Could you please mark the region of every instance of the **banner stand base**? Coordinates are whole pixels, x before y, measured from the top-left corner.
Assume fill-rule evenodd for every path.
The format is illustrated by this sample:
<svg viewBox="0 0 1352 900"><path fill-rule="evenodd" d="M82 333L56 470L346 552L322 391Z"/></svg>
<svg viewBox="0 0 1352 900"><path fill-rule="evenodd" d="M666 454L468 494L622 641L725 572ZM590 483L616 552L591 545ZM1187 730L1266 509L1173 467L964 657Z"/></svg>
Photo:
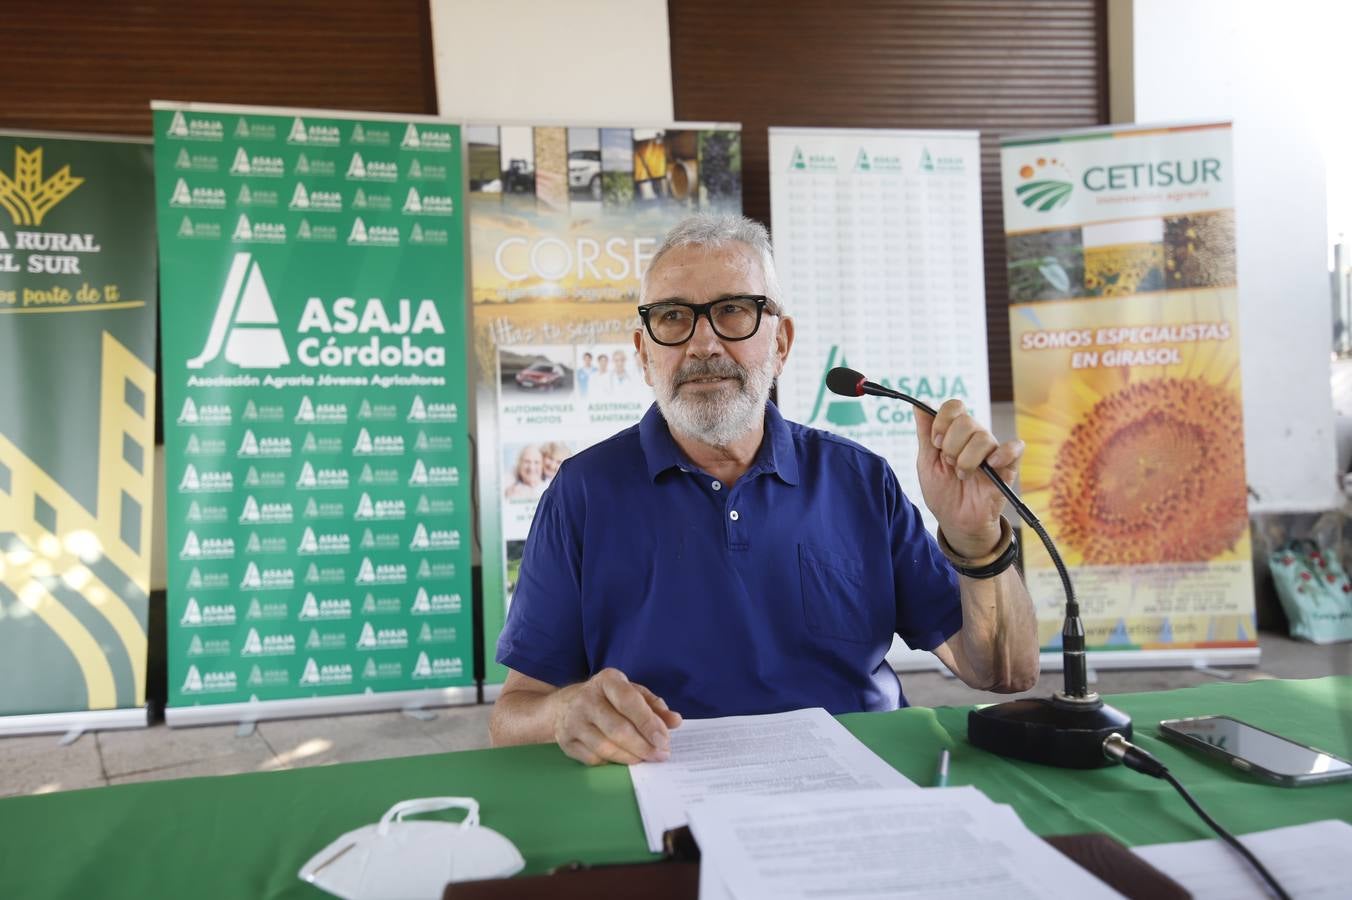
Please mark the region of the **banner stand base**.
<svg viewBox="0 0 1352 900"><path fill-rule="evenodd" d="M1260 660L1260 647L1193 648L1109 651L1088 651L1086 657L1088 666L1099 671L1114 669L1206 668L1224 666L1258 667ZM1043 671L1062 671L1063 656L1060 651L1043 652L1040 658Z"/></svg>
<svg viewBox="0 0 1352 900"><path fill-rule="evenodd" d="M1191 668L1210 674L1208 670L1217 667L1257 667L1260 663L1260 647L1195 648L1109 651L1090 651L1085 655L1090 670ZM896 672L948 671L933 654L903 649L888 654L888 661ZM1041 668L1043 672L1062 671L1063 657L1059 651L1040 653Z"/></svg>
<svg viewBox="0 0 1352 900"><path fill-rule="evenodd" d="M477 704L477 688L471 686L320 697L194 706L167 707L165 711L166 724L171 727L187 727L226 723L251 723L268 720L405 710Z"/></svg>
<svg viewBox="0 0 1352 900"><path fill-rule="evenodd" d="M0 717L0 737L53 733L86 732L149 727L149 705L144 707L103 710L92 710L8 716Z"/></svg>

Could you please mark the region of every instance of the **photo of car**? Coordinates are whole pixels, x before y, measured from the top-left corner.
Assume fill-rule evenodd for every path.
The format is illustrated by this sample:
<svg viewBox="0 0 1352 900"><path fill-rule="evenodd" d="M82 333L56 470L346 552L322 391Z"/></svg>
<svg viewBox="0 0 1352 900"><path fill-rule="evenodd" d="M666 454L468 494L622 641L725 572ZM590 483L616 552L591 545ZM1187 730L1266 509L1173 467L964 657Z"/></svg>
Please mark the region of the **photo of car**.
<svg viewBox="0 0 1352 900"><path fill-rule="evenodd" d="M558 363L547 361L540 361L531 364L515 374L515 380L518 386L525 390L538 390L551 391L562 386L565 380L566 373L563 366Z"/></svg>
<svg viewBox="0 0 1352 900"><path fill-rule="evenodd" d="M551 401L566 402L576 386L573 363L574 349L571 345L533 345L517 347L499 347L497 366L500 392L504 402L520 401L524 398L548 395Z"/></svg>
<svg viewBox="0 0 1352 900"><path fill-rule="evenodd" d="M575 196L598 201L602 198L601 159L600 149L581 149L571 151L568 156L568 176L570 192Z"/></svg>

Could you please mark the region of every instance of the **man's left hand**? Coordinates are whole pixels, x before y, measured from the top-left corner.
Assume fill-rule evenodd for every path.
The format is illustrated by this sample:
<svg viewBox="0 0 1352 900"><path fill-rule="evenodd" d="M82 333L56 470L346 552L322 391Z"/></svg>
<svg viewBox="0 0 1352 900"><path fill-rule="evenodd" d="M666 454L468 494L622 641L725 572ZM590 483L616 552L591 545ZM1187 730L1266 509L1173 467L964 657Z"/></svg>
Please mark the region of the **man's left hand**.
<svg viewBox="0 0 1352 900"><path fill-rule="evenodd" d="M1018 439L999 444L991 432L969 415L962 401L952 398L941 406L935 418L917 409L915 413L919 443L918 476L924 501L936 518L946 540L954 552L969 558L978 558L991 554L1000 540L1000 515L1006 502L1002 493L978 467L986 461L1007 484L1012 482L1025 445Z"/></svg>

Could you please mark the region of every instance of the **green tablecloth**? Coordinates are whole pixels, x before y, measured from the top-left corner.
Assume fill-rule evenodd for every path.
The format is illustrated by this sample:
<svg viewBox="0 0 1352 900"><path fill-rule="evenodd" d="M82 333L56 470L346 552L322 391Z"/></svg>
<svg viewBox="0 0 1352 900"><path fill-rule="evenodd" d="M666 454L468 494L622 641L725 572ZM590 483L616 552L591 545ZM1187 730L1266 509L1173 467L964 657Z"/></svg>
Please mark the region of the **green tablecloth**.
<svg viewBox="0 0 1352 900"><path fill-rule="evenodd" d="M327 896L296 879L300 864L341 833L373 821L398 800L435 795L469 795L480 799L482 821L515 841L533 873L573 859L591 862L639 860L649 858L628 775L623 767L584 768L553 747L543 745L378 761L302 770L157 782L0 800L0 898L97 897L294 898ZM1070 772L994 758L965 744L966 708L939 708L841 716L841 722L873 750L918 784L928 784L940 746L953 750L951 784L975 784L997 802L1012 803L1030 829L1042 834L1100 831L1132 845L1212 836L1168 785L1118 767L1086 772ZM1160 741L1155 724L1162 718L1225 713L1346 757L1352 757L1352 676L1302 681L1261 681L1240 685L1218 684L1167 692L1116 696L1110 701L1133 716L1139 743L1162 759L1220 822L1238 833L1329 818L1352 820L1352 782L1294 789L1270 786Z"/></svg>

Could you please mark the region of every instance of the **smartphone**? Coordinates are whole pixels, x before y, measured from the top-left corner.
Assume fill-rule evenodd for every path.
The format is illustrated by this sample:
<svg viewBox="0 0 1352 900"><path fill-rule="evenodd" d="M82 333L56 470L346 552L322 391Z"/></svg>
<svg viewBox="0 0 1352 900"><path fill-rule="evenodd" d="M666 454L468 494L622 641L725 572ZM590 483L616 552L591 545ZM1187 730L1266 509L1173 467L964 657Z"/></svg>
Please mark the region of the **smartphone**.
<svg viewBox="0 0 1352 900"><path fill-rule="evenodd" d="M1161 721L1159 725L1162 737L1227 761L1236 768L1285 786L1307 785L1352 778L1352 763L1326 752L1302 744L1228 716L1205 716Z"/></svg>

